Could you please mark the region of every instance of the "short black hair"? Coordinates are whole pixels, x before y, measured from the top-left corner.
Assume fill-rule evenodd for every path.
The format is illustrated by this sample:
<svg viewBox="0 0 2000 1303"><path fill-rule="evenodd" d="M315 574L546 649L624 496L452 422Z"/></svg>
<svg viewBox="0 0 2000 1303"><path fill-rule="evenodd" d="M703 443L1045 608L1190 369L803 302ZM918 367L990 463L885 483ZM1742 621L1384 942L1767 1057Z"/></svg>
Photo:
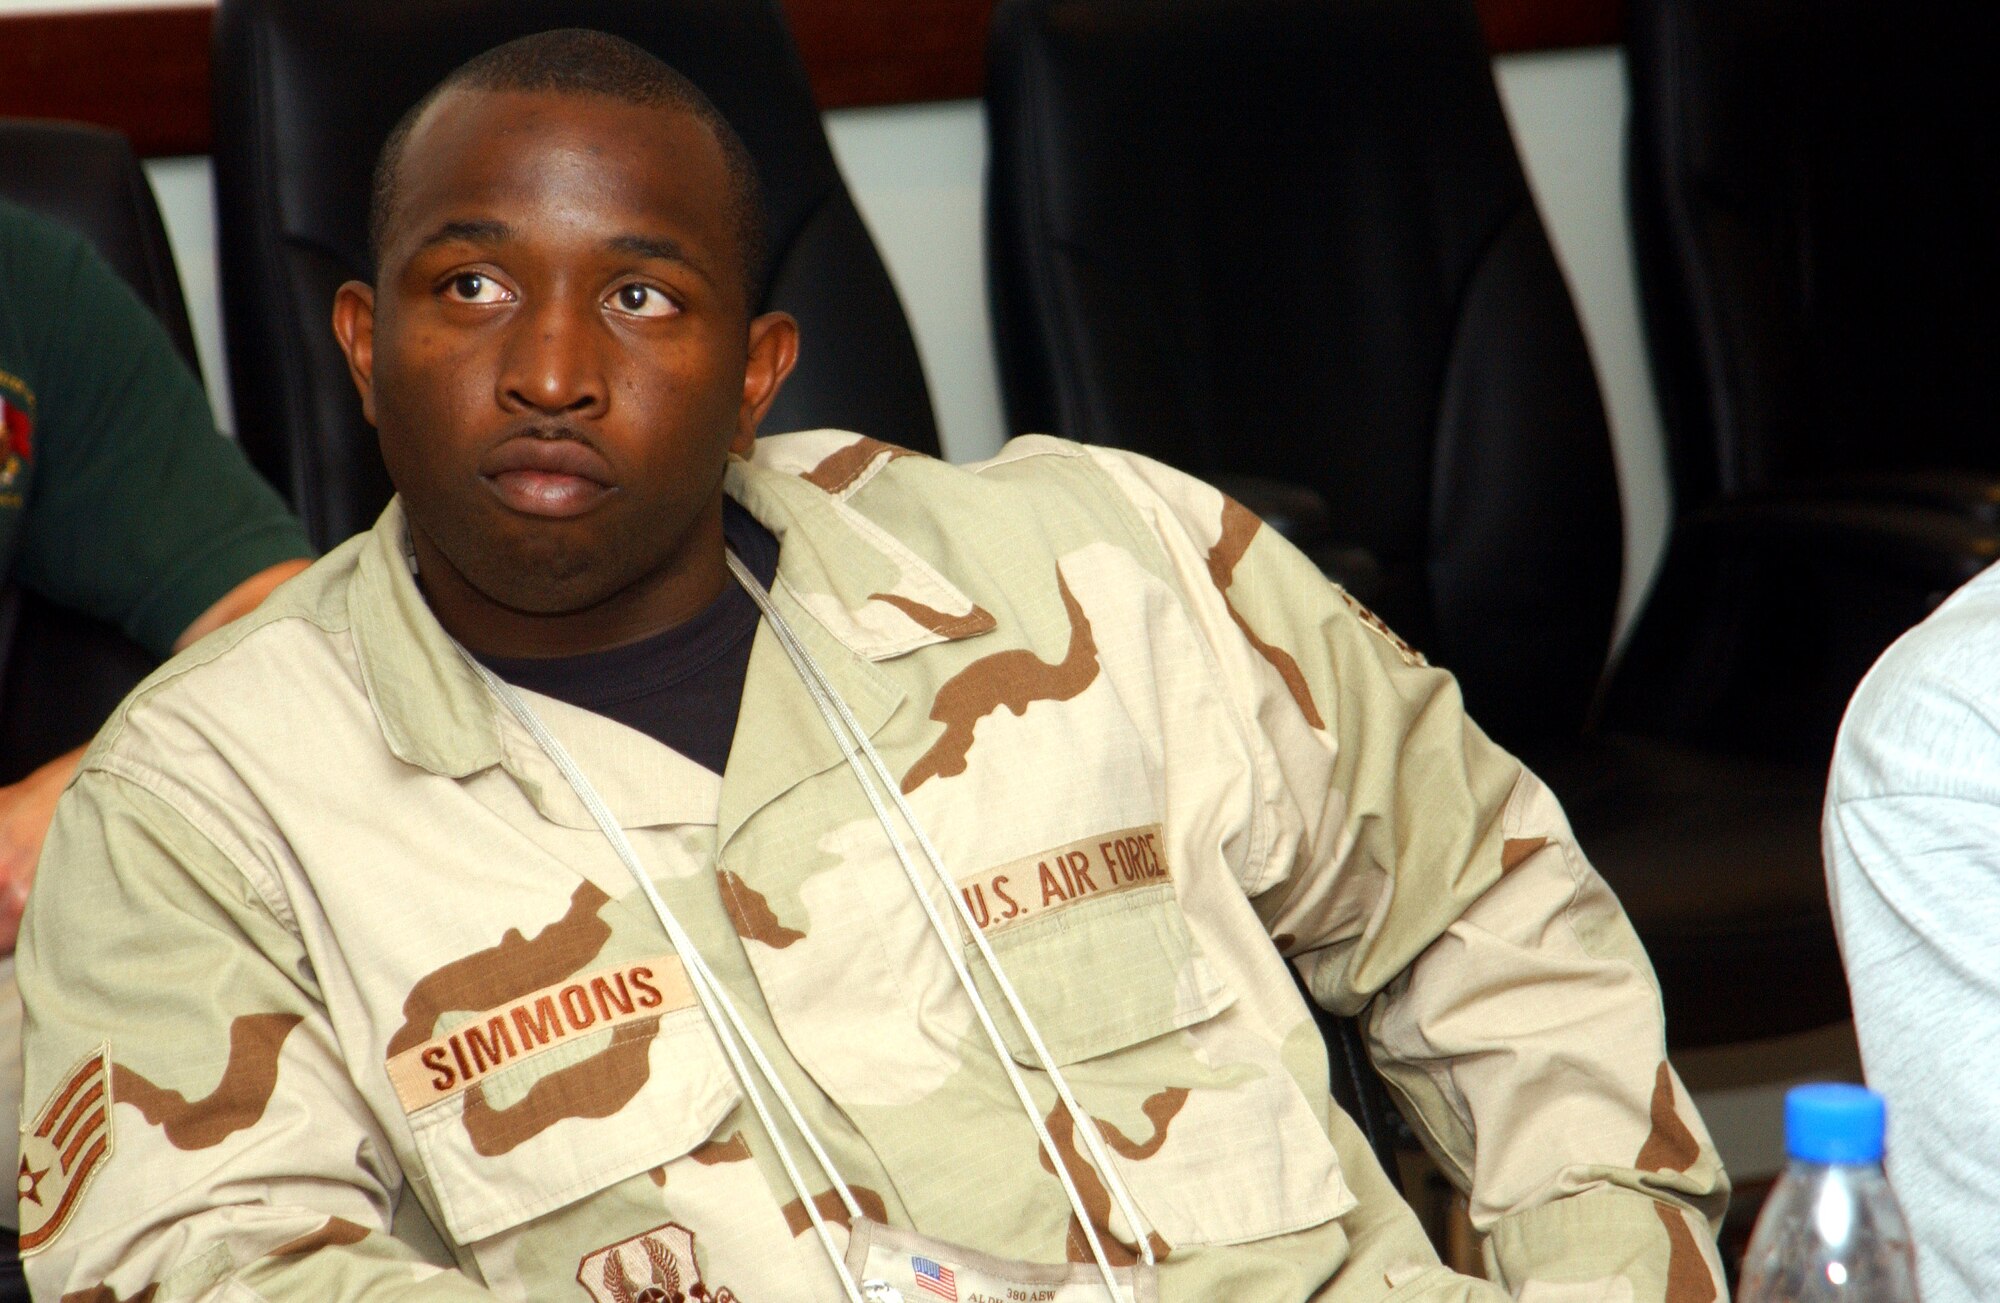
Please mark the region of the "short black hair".
<svg viewBox="0 0 2000 1303"><path fill-rule="evenodd" d="M762 190L755 163L736 132L700 89L680 73L638 45L608 33L582 28L562 28L525 36L487 50L452 71L399 119L379 153L373 176L368 231L371 256L379 269L388 226L398 201L401 163L410 133L425 110L452 91L529 92L603 96L630 105L676 109L688 113L708 128L723 152L729 180L728 201L737 236L743 282L749 311L755 312L760 294L766 243Z"/></svg>

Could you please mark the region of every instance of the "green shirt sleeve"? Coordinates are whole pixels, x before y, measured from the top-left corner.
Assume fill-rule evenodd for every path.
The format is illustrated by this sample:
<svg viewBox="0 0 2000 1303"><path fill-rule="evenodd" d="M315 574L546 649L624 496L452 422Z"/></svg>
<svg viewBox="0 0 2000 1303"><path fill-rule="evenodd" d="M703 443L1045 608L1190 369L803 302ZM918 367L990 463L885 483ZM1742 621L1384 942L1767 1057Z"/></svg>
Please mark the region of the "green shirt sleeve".
<svg viewBox="0 0 2000 1303"><path fill-rule="evenodd" d="M20 582L61 605L107 621L162 657L200 614L244 579L277 562L310 555L309 543L275 492L251 468L233 441L216 431L204 392L151 312L81 238L52 224L10 215L7 299L37 390L34 481L22 520L14 573Z"/></svg>

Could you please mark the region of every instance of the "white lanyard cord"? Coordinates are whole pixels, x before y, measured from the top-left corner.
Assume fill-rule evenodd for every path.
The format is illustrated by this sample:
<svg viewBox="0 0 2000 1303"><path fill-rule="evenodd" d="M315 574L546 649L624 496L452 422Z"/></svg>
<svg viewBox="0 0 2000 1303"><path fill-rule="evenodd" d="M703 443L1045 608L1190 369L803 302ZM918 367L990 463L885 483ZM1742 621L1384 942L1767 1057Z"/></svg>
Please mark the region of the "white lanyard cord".
<svg viewBox="0 0 2000 1303"><path fill-rule="evenodd" d="M867 797L949 961L1058 1175L1113 1299L1118 1297L1113 1274L1099 1238L1062 1159L966 966L956 940L940 918L882 804L877 787L886 792L913 835L1034 1052L1133 1233L1142 1260L1150 1266L1155 1261L1147 1228L1108 1152L1094 1118L1081 1107L938 853L861 726L812 656L776 608L768 592L731 551L725 556L733 574L760 609L822 714ZM876 781L863 769L857 751L865 755Z"/></svg>
<svg viewBox="0 0 2000 1303"><path fill-rule="evenodd" d="M739 1038L836 1191L853 1224L864 1217L860 1207L788 1091L693 942L659 894L624 833L594 788L557 738L549 732L518 692L461 649L467 662L496 697L501 700L563 774L650 903L690 977L690 985L701 1002L733 1070L769 1137L850 1303L866 1303L831 1236L831 1232L734 1040Z"/></svg>
<svg viewBox="0 0 2000 1303"><path fill-rule="evenodd" d="M935 935L939 937L949 962L962 987L969 993L973 1010L1045 1152L1085 1235L1114 1303L1118 1300L1115 1277L1065 1161L1058 1152L1030 1092L1013 1061L958 952L891 823L872 782L866 776L852 742L842 729L819 684L801 670L801 679L814 700L888 837L892 848ZM779 640L791 650L783 634Z"/></svg>

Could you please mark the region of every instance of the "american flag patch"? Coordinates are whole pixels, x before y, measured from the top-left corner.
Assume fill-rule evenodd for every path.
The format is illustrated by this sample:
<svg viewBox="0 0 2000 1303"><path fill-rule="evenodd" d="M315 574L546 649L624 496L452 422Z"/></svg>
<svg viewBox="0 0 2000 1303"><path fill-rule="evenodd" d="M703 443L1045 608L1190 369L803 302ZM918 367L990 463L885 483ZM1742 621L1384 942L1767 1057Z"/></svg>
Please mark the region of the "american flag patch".
<svg viewBox="0 0 2000 1303"><path fill-rule="evenodd" d="M24 462L32 461L32 443L33 419L27 411L4 396L0 396L0 428L4 428L5 443L4 452L17 456Z"/></svg>
<svg viewBox="0 0 2000 1303"><path fill-rule="evenodd" d="M912 1269L916 1286L951 1303L957 1303L958 1295L956 1288L954 1270L924 1257L912 1257Z"/></svg>

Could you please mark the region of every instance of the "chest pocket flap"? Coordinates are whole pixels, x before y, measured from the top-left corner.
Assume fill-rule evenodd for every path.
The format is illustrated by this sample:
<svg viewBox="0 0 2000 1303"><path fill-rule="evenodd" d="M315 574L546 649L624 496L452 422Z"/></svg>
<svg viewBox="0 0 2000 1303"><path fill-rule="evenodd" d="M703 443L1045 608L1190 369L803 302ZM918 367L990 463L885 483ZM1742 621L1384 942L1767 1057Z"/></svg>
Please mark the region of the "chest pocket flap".
<svg viewBox="0 0 2000 1303"><path fill-rule="evenodd" d="M1161 883L1081 905L990 934L988 942L1058 1067L1094 1057L1206 1020L1228 1006L1234 998L1198 950L1170 886ZM1016 1062L1032 1067L1040 1066L1026 1037L1007 1007L989 966L968 946L967 962Z"/></svg>
<svg viewBox="0 0 2000 1303"><path fill-rule="evenodd" d="M1119 1172L1151 1226L1169 1245L1242 1243L1302 1229L1342 1215L1355 1205L1323 1121L1302 1090L1280 1040L1239 1002L1192 935L1164 860L1154 854L1151 828L1100 837L1088 852L1071 847L962 885L976 921L982 920L978 892L999 909L986 920L987 940L1056 1062L1099 1127ZM968 962L1016 1061L1032 1069L1039 1064L982 958L968 945ZM1065 1120L1050 1119L1066 1161L1088 1163ZM1298 1045L1317 1045L1310 1018L1300 1017Z"/></svg>
<svg viewBox="0 0 2000 1303"><path fill-rule="evenodd" d="M677 957L619 963L525 996L502 1008L462 1016L440 1025L432 1039L390 1057L388 1074L409 1119L413 1142L445 1227L459 1244L474 1243L689 1152L708 1139L738 1101L741 1092Z"/></svg>

